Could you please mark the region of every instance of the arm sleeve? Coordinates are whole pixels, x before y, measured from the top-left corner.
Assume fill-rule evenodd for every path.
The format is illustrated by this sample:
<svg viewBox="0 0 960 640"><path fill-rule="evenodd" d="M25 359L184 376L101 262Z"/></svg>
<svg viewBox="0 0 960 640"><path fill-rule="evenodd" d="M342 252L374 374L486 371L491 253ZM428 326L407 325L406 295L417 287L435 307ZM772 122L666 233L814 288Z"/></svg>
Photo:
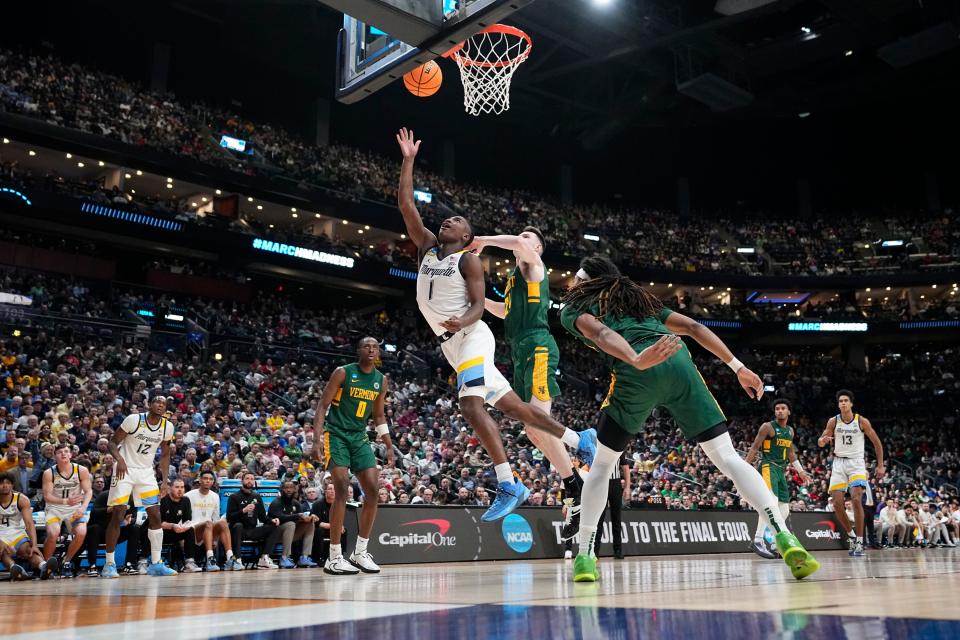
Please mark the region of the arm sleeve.
<svg viewBox="0 0 960 640"><path fill-rule="evenodd" d="M256 512L258 519L261 523L266 523L269 519L264 504L262 497L258 495L257 498L257 505Z"/></svg>
<svg viewBox="0 0 960 640"><path fill-rule="evenodd" d="M664 307L657 315L658 319L661 323L665 323L667 319L673 312L670 308Z"/></svg>
<svg viewBox="0 0 960 640"><path fill-rule="evenodd" d="M560 315L561 325L570 333L581 340L587 340L577 328L576 325L576 320L582 315L580 311L570 306L565 306Z"/></svg>

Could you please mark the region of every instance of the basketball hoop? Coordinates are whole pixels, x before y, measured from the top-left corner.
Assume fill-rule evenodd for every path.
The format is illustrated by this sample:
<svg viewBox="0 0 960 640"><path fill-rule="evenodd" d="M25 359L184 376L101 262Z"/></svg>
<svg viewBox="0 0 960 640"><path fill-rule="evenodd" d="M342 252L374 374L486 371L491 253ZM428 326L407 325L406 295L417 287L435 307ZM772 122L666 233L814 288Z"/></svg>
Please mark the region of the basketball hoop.
<svg viewBox="0 0 960 640"><path fill-rule="evenodd" d="M495 24L485 28L444 54L444 57L453 58L458 65L464 90L464 109L473 116L488 113L498 114L510 108L510 84L514 72L529 56L532 49L532 39L519 28L501 24Z"/></svg>

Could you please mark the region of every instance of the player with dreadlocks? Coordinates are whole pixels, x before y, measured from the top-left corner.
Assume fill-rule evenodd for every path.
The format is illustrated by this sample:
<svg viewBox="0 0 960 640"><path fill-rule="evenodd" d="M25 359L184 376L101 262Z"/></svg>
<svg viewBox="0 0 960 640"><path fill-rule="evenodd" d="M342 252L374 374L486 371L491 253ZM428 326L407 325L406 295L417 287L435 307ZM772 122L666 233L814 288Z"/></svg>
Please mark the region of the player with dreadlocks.
<svg viewBox="0 0 960 640"><path fill-rule="evenodd" d="M750 397L759 400L763 393L763 381L734 356L730 350L708 327L664 307L658 298L623 275L608 258L597 256L583 259L573 287L565 295L560 319L564 327L588 346L605 354L605 360L611 371L611 381L598 428L598 449L581 497L580 549L574 564L574 582L592 582L600 578L592 551L598 520L607 501L607 480L629 441L642 430L652 410L660 405L670 411L685 437L695 440L718 469L734 482L740 494L754 506L776 535L776 544L794 577L800 580L818 570L819 564L787 529L775 498L757 470L743 460L734 449L723 412L707 387L680 336L688 336L726 363L736 375L740 384Z"/></svg>

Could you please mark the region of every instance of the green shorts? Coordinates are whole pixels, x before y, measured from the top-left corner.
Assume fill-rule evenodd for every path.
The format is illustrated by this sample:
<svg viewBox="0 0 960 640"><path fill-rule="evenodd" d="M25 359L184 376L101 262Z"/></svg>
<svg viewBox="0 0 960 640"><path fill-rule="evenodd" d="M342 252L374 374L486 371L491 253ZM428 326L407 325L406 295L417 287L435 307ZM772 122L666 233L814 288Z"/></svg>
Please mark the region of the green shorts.
<svg viewBox="0 0 960 640"><path fill-rule="evenodd" d="M671 413L686 438L693 439L701 433L726 420L725 416L690 356L689 350L685 347L660 365L641 371L629 367L625 364L613 372L607 397L601 408L628 433L635 434L643 431L647 419L656 407L664 407ZM650 342L636 346L641 349L654 343Z"/></svg>
<svg viewBox="0 0 960 640"><path fill-rule="evenodd" d="M356 473L365 469L376 467L376 460L366 432L343 432L336 430L328 430L324 431L324 469L329 469L334 466L345 467Z"/></svg>
<svg viewBox="0 0 960 640"><path fill-rule="evenodd" d="M547 331L535 331L527 334L520 340L512 345L511 353L513 364L513 390L526 402L534 398L544 401L548 401L560 395L560 389L556 379L556 372L559 365L559 349L552 335Z"/></svg>
<svg viewBox="0 0 960 640"><path fill-rule="evenodd" d="M767 463L761 463L761 474L767 486L777 498L780 503L790 503L790 493L788 483L784 469L778 465Z"/></svg>

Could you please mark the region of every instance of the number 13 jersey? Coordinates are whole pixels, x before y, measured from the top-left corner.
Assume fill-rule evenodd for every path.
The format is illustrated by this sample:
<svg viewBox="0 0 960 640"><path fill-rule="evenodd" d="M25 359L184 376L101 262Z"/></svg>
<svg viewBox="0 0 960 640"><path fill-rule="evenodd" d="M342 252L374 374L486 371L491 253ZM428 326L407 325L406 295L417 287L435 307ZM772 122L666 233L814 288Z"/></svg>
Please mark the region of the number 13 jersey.
<svg viewBox="0 0 960 640"><path fill-rule="evenodd" d="M128 468L133 469L148 469L153 470L157 450L162 442L172 440L174 435L174 427L162 416L158 425L151 427L147 422L147 413L127 415L120 427L128 434L118 447L121 455Z"/></svg>
<svg viewBox="0 0 960 640"><path fill-rule="evenodd" d="M839 413L836 417L836 425L834 431L834 452L835 456L845 458L862 459L864 456L864 435L859 422L859 414L855 414L851 423L845 423Z"/></svg>

